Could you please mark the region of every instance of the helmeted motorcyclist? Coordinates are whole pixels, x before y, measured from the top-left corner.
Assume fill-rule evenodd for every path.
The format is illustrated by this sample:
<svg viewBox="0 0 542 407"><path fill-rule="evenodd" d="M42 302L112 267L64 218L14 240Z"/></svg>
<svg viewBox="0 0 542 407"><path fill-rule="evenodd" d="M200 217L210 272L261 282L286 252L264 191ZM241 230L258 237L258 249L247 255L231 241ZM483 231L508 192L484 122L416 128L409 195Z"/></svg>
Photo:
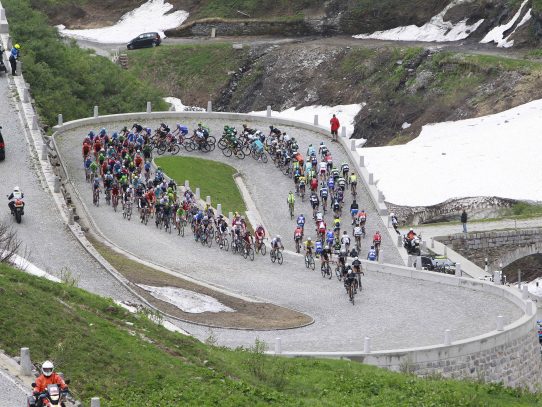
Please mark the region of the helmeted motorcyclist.
<svg viewBox="0 0 542 407"><path fill-rule="evenodd" d="M48 385L55 384L59 385L60 389L64 391L68 390L68 387L62 377L54 372L54 366L52 362L47 359L42 365L41 369L42 373L35 381L35 385L33 389L33 394L36 399L36 407L43 407L43 400L40 396L40 394L46 391Z"/></svg>
<svg viewBox="0 0 542 407"><path fill-rule="evenodd" d="M15 200L24 198L24 194L18 186L13 187L13 191L9 196L8 194L8 198L10 201L8 204L12 215L15 211ZM23 214L24 212L24 202L23 204Z"/></svg>

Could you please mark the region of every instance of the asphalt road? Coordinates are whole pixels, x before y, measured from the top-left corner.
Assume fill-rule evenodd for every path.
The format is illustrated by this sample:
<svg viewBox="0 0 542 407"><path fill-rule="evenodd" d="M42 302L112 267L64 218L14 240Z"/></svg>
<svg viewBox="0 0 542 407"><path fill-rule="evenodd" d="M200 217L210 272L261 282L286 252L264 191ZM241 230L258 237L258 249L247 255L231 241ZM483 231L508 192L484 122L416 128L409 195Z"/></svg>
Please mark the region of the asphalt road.
<svg viewBox="0 0 542 407"><path fill-rule="evenodd" d="M83 248L64 224L47 189L40 179L39 170L36 158L30 152L18 116L16 103L10 96L12 91L6 78L0 78L0 121L6 146L6 160L0 163L1 178L0 187L3 194L8 195L17 184L25 194L25 213L21 224L17 224L10 214L6 198L0 208L0 222L11 225L25 248L18 253L47 272L60 278L64 275L72 276L78 282L78 286L96 294L121 300L135 301L132 295L100 266Z"/></svg>
<svg viewBox="0 0 542 407"><path fill-rule="evenodd" d="M193 241L190 233L184 239L158 230L152 225L144 226L135 220L127 221L107 206L96 207L92 205L90 185L85 182L81 164L80 148L82 140L90 129L80 128L65 133L57 142L70 174L90 214L104 235L118 246L141 257L193 278L223 287L231 292L254 297L309 314L315 319L315 323L304 328L285 331L243 331L212 329L213 334L222 346L250 346L256 337L272 342L278 337L282 338L284 350L296 351L361 350L364 335L373 338L373 349L401 348L442 343L444 329L452 329L454 339L466 338L493 329L495 312L501 313L507 322L520 316L519 310L493 296L453 287L378 274L369 275L364 278L364 292L356 297L356 306L349 304L344 288L335 280L323 280L319 272L307 271L300 256L286 254L283 266L272 264L268 256L251 262L221 251L217 247L205 248ZM280 233L285 237L293 235L294 227L287 214L286 196L293 183L270 164L259 163L249 158L242 161L224 157L217 151L206 157L218 159L238 168L267 226L275 233ZM384 228L365 194L361 193L363 204L369 211L368 233L373 233L376 228ZM308 143L321 141L319 136L295 129L285 129L301 141L301 150L305 151ZM184 324L178 325L203 340L210 335L210 329ZM385 240L383 244L387 261L399 263L399 253L392 248L393 242ZM210 120L205 122L211 129L211 134L220 134L225 123ZM103 126L113 131L128 123L113 123ZM330 144L337 161L341 161L337 145ZM143 123L155 128L159 123ZM291 248L292 241L285 240ZM191 128L196 122L188 122ZM229 123L240 127L241 123ZM304 212L309 213L307 203Z"/></svg>
<svg viewBox="0 0 542 407"><path fill-rule="evenodd" d="M14 380L7 372L0 368L0 394L1 400L0 404L3 406L26 406L26 398L27 394L30 394L30 389L27 392L22 385Z"/></svg>

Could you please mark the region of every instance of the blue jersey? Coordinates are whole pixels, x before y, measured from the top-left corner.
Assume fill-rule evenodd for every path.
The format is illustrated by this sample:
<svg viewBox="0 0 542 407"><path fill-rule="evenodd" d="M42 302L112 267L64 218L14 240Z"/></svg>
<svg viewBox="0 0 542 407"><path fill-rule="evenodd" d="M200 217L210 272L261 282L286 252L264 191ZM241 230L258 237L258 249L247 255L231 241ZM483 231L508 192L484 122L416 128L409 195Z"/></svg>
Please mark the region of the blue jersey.
<svg viewBox="0 0 542 407"><path fill-rule="evenodd" d="M327 198L328 196L328 189L326 187L322 187L320 191L320 196L323 198Z"/></svg>
<svg viewBox="0 0 542 407"><path fill-rule="evenodd" d="M297 223L299 226L304 227L305 221L305 217L300 215L297 219Z"/></svg>
<svg viewBox="0 0 542 407"><path fill-rule="evenodd" d="M316 152L314 147L310 146L307 151L307 155L310 156L316 155Z"/></svg>
<svg viewBox="0 0 542 407"><path fill-rule="evenodd" d="M328 181L328 185L329 189L333 190L334 188L335 181L334 181L333 177L330 177Z"/></svg>
<svg viewBox="0 0 542 407"><path fill-rule="evenodd" d="M373 261L377 260L377 256L376 251L375 249L371 249L368 254L367 259L371 261Z"/></svg>
<svg viewBox="0 0 542 407"><path fill-rule="evenodd" d="M321 254L323 250L323 246L321 241L319 240L318 239L315 243L315 253L317 254Z"/></svg>

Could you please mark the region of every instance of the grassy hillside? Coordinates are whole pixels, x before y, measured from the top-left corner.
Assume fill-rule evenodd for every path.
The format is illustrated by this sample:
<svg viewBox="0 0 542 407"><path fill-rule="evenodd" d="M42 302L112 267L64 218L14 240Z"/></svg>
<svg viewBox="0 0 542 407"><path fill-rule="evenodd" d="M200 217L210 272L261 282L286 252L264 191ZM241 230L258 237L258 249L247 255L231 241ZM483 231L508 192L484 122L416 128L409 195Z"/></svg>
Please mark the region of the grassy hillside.
<svg viewBox="0 0 542 407"><path fill-rule="evenodd" d="M156 88L161 92L170 96L179 97L185 104L206 106L208 100L214 100L229 81L231 73L237 70L246 60L246 50L234 50L230 44L219 43L204 45L179 45L138 50L129 53L129 71L140 79L151 78Z"/></svg>
<svg viewBox="0 0 542 407"><path fill-rule="evenodd" d="M71 43L66 43L59 38L56 29L49 26L46 16L33 9L31 0L5 0L1 3L6 8L10 26L10 34L14 40L22 45L21 56L25 78L30 84L32 93L42 120L49 125L55 124L57 115L62 112L65 121L88 116L92 114L93 105L99 105L101 114L129 111L144 111L147 101L151 101L156 110L167 109L167 105L161 99L161 94L144 79L139 80L105 58L95 56Z"/></svg>
<svg viewBox="0 0 542 407"><path fill-rule="evenodd" d="M542 402L542 396L529 394L495 385L436 379L426 380L345 361L269 358L262 353L266 345L259 341L250 349L231 350L205 345L191 338L170 332L153 323L143 314L130 314L109 301L72 287L29 276L4 265L0 265L0 330L0 347L14 356L22 345L30 347L33 360L53 359L58 369L72 380L71 390L88 406L90 397L99 396L106 407L138 405L163 406L183 405L190 406L214 405L229 406L252 405L311 406L361 405L368 406L535 406Z"/></svg>

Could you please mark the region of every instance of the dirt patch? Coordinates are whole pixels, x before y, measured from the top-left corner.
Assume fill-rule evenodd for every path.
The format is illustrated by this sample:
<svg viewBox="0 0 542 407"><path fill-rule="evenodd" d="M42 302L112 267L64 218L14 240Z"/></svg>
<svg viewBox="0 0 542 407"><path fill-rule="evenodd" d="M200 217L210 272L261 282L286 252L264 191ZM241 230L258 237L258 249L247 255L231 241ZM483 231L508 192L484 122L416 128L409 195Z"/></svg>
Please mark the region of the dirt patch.
<svg viewBox="0 0 542 407"><path fill-rule="evenodd" d="M121 274L130 281L132 287L136 292L161 311L182 320L218 328L225 328L259 330L268 330L285 329L301 327L312 323L313 319L303 313L269 303L251 302L234 297L176 276L171 275L129 259L125 256L114 251L98 241L88 234L88 239L106 260ZM217 313L207 312L197 314L184 312L173 305L155 298L146 291L137 286L138 284L160 287L176 287L213 297L226 306L235 310L235 312L221 312Z"/></svg>

